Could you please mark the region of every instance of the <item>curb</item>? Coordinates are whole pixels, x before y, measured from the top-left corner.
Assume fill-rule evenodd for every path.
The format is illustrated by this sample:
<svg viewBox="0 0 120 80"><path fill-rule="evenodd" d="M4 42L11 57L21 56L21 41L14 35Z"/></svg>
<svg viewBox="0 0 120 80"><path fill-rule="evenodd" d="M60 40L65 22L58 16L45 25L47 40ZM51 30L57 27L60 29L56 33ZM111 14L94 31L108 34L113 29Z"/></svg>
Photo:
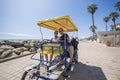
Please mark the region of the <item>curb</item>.
<svg viewBox="0 0 120 80"><path fill-rule="evenodd" d="M7 58L3 59L0 59L0 63L1 63L11 60L15 59L26 56L33 54L33 52L31 52L31 53L18 56L14 57Z"/></svg>

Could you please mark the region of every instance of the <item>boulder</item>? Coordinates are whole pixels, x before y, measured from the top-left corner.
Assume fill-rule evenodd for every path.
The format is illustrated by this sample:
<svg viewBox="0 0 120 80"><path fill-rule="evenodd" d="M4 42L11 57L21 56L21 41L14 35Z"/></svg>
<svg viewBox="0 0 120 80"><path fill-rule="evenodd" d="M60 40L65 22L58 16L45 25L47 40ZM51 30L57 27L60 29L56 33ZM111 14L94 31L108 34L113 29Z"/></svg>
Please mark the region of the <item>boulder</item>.
<svg viewBox="0 0 120 80"><path fill-rule="evenodd" d="M17 54L18 55L19 55L23 52L28 50L28 49L24 47L21 47L13 49L13 52Z"/></svg>
<svg viewBox="0 0 120 80"><path fill-rule="evenodd" d="M4 51L4 49L0 49L0 56Z"/></svg>
<svg viewBox="0 0 120 80"><path fill-rule="evenodd" d="M22 55L28 54L32 54L31 53L30 51L24 51L23 53L22 51Z"/></svg>
<svg viewBox="0 0 120 80"><path fill-rule="evenodd" d="M18 55L20 55L21 51L18 49L13 49L13 52Z"/></svg>
<svg viewBox="0 0 120 80"><path fill-rule="evenodd" d="M32 47L29 43L25 43L24 46L25 47L29 49Z"/></svg>
<svg viewBox="0 0 120 80"><path fill-rule="evenodd" d="M22 51L22 48L17 48L13 49L13 52L17 54L18 55L20 55Z"/></svg>
<svg viewBox="0 0 120 80"><path fill-rule="evenodd" d="M15 52L13 52L11 57L15 57L18 56Z"/></svg>
<svg viewBox="0 0 120 80"><path fill-rule="evenodd" d="M25 46L24 45L24 43L22 42L15 42L7 40L3 41L6 43L3 44L8 45L15 47L16 48Z"/></svg>
<svg viewBox="0 0 120 80"><path fill-rule="evenodd" d="M7 45L1 45L0 49L8 50L11 49L11 50L15 48L14 47Z"/></svg>
<svg viewBox="0 0 120 80"><path fill-rule="evenodd" d="M32 48L29 49L30 52L33 52L34 50L33 46Z"/></svg>
<svg viewBox="0 0 120 80"><path fill-rule="evenodd" d="M25 46L24 45L23 43L19 42L11 42L10 45L16 48L21 47Z"/></svg>
<svg viewBox="0 0 120 80"><path fill-rule="evenodd" d="M22 51L28 51L28 48L22 47L21 46Z"/></svg>
<svg viewBox="0 0 120 80"><path fill-rule="evenodd" d="M5 51L0 55L0 59L1 59L11 56L11 55L13 51L11 50L7 50Z"/></svg>

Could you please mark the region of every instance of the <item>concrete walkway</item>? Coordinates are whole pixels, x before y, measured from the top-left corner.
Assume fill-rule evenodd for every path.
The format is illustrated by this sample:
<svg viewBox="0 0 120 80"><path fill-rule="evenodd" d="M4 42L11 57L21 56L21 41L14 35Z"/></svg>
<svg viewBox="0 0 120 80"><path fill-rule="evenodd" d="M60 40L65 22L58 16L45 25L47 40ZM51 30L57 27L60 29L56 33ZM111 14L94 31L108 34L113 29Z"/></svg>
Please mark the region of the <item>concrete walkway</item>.
<svg viewBox="0 0 120 80"><path fill-rule="evenodd" d="M75 70L73 72L74 75L72 76L70 80L75 80L73 79L78 80L120 80L120 46L119 48L113 47L108 47L105 45L97 43L84 41L82 42L80 42L79 47L79 63L75 66Z"/></svg>
<svg viewBox="0 0 120 80"><path fill-rule="evenodd" d="M81 41L79 45L79 49L78 53L79 57L79 61L78 64L75 65L74 68L73 72L71 72L71 76L70 80L120 80L120 48L110 47L106 47L105 45L97 43L85 41ZM22 70L24 67L33 63L37 64L39 62L32 60L30 60L30 56L24 56L26 57L19 58L12 60L6 62L0 63L0 80L20 80L21 77L23 73L23 70Z"/></svg>

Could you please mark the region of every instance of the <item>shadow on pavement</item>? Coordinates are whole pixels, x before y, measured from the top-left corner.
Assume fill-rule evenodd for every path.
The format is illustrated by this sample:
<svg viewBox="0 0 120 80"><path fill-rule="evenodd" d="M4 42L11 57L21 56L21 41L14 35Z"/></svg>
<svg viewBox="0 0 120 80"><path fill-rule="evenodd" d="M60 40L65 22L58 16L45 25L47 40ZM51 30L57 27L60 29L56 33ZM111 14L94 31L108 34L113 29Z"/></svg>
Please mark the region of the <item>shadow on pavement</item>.
<svg viewBox="0 0 120 80"><path fill-rule="evenodd" d="M80 62L78 62L78 63L74 65L74 68L72 72L71 71L71 76L69 80L107 80L101 68L99 67L87 65Z"/></svg>

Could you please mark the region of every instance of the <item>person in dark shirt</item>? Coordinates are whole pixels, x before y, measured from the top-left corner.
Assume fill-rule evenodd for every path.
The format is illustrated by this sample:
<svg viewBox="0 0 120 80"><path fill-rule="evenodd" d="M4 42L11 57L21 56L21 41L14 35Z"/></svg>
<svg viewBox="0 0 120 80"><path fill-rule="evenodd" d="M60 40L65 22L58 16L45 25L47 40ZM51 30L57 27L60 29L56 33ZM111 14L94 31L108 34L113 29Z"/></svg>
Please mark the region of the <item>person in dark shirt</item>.
<svg viewBox="0 0 120 80"><path fill-rule="evenodd" d="M73 44L74 50L78 50L78 44L79 42L74 38L72 38L71 42L72 46Z"/></svg>
<svg viewBox="0 0 120 80"><path fill-rule="evenodd" d="M68 34L64 33L63 29L61 28L60 27L59 32L61 36L60 37L60 41L64 41L65 42L66 41L66 48L69 53L70 59L70 63L72 63L73 56L74 52L74 48L71 43L69 38ZM63 45L64 47L65 45L65 44Z"/></svg>
<svg viewBox="0 0 120 80"><path fill-rule="evenodd" d="M64 41L64 39L66 39L66 42L69 42L69 39L68 39L69 37L68 34L65 34L65 33L61 34L61 36L60 36L60 41ZM62 33L62 32L61 32Z"/></svg>

